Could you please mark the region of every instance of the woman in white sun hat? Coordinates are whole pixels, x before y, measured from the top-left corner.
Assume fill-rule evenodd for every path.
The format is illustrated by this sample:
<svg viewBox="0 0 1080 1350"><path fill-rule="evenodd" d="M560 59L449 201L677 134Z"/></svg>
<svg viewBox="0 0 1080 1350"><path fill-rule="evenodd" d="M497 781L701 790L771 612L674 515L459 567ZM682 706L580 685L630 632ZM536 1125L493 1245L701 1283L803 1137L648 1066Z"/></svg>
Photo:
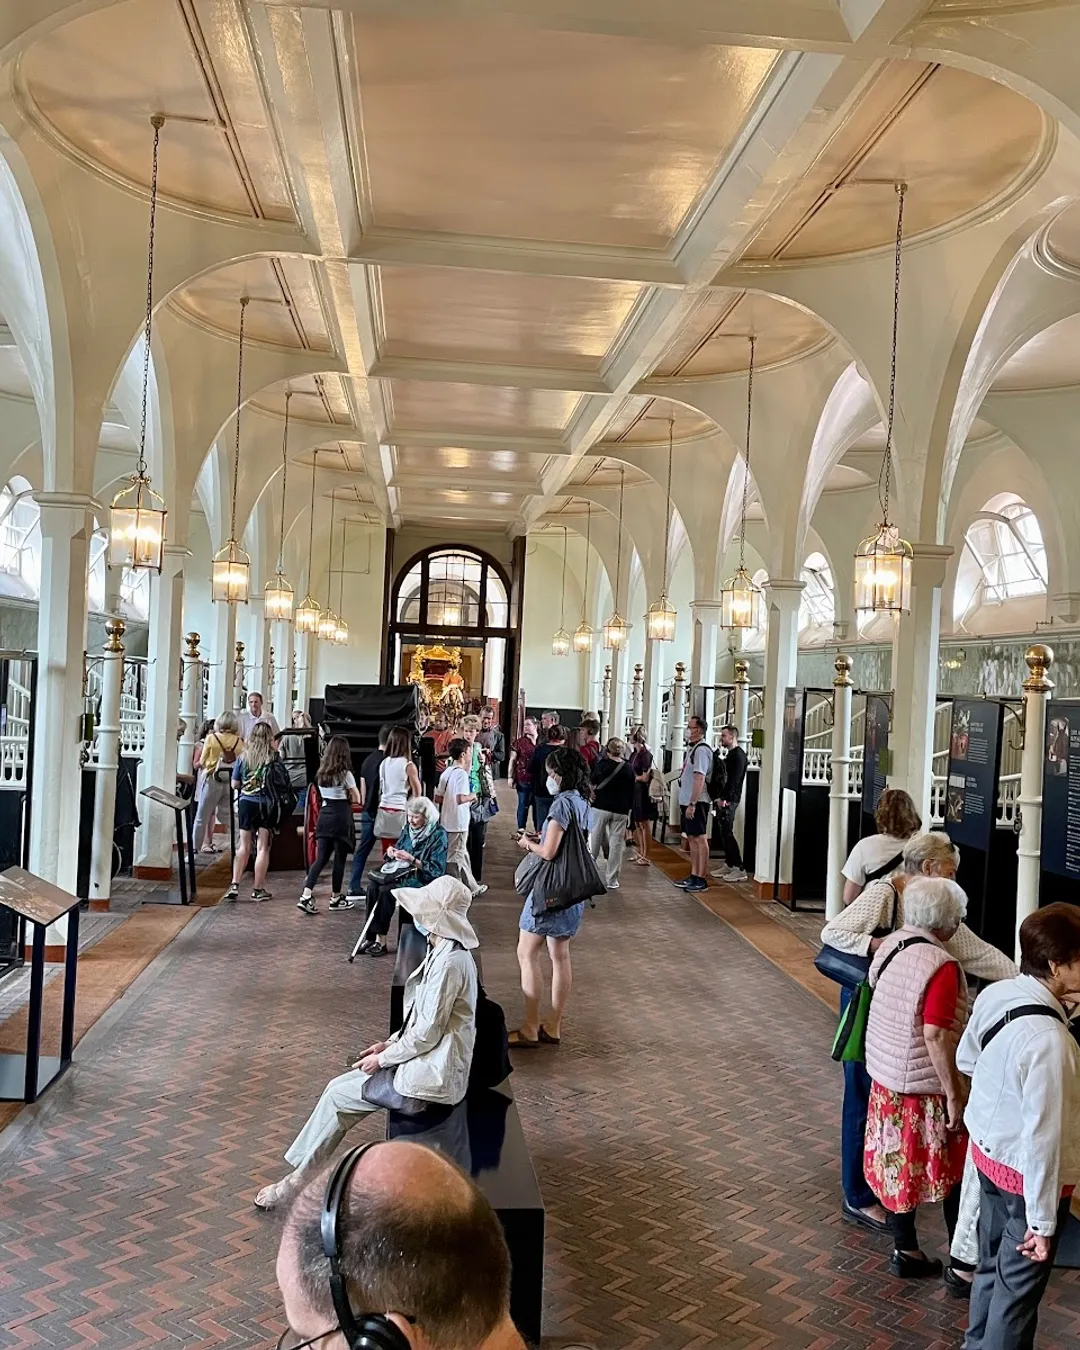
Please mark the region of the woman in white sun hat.
<svg viewBox="0 0 1080 1350"><path fill-rule="evenodd" d="M457 1105L466 1095L474 1045L478 978L471 952L480 944L467 916L472 897L466 887L452 877L442 876L425 887L396 889L393 898L408 912L417 930L429 940L428 954L419 968L409 977L404 990L404 1026L391 1037L367 1047L351 1071L330 1080L306 1124L284 1156L295 1170L278 1182L263 1188L254 1199L258 1208L271 1209L288 1199L334 1151L349 1129L363 1114L385 1107L407 1110L417 1101L448 1106Z"/></svg>

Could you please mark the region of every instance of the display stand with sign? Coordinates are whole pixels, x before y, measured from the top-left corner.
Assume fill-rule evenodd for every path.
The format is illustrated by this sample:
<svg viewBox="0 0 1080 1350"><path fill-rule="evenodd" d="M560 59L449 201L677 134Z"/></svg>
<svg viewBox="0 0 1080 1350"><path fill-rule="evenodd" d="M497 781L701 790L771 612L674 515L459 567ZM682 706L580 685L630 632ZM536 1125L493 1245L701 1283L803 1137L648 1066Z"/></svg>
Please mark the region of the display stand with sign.
<svg viewBox="0 0 1080 1350"><path fill-rule="evenodd" d="M151 786L142 790L140 795L151 801L174 811L177 847L177 867L179 878L179 891L149 892L143 899L143 903L155 903L188 905L195 888L193 827L190 810L191 800L157 786Z"/></svg>
<svg viewBox="0 0 1080 1350"><path fill-rule="evenodd" d="M1043 905L1057 901L1080 903L1080 702L1056 698L1048 703L1042 791L1042 816L1039 903Z"/></svg>
<svg viewBox="0 0 1080 1350"><path fill-rule="evenodd" d="M80 905L79 898L19 867L12 867L0 874L0 905L33 927L26 1049L24 1054L0 1053L0 1100L33 1103L44 1089L61 1075L71 1062L73 1044ZM46 934L48 927L64 916L68 919L59 1054L43 1056L41 1052Z"/></svg>
<svg viewBox="0 0 1080 1350"><path fill-rule="evenodd" d="M863 767L860 838L877 832L874 817L879 800L886 787L891 765L889 744L892 695L888 693L867 693L865 699L863 754Z"/></svg>
<svg viewBox="0 0 1080 1350"><path fill-rule="evenodd" d="M793 913L801 908L824 913L824 904L829 828L829 783L804 784L803 776L806 706L810 697L831 699L832 690L789 688L785 692L784 717L782 735L778 820L780 827L773 882L773 897L786 904ZM799 906L802 900L814 901L813 905Z"/></svg>

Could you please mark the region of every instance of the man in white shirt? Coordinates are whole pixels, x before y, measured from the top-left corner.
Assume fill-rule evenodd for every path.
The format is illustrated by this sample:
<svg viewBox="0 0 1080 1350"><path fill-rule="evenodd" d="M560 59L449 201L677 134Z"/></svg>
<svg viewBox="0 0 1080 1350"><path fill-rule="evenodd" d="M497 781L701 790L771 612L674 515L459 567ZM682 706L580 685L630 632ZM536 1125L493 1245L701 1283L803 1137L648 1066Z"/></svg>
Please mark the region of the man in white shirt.
<svg viewBox="0 0 1080 1350"><path fill-rule="evenodd" d="M259 723L263 723L269 726L275 738L280 737L280 727L273 714L264 710L263 695L259 692L251 692L248 696L248 711L239 714L240 730L242 737L246 741L255 725Z"/></svg>
<svg viewBox="0 0 1080 1350"><path fill-rule="evenodd" d="M712 768L713 751L705 740L706 728L703 719L692 715L688 724L688 745L680 777L679 797L682 819L682 831L687 837L691 863L691 875L675 884L686 891L693 892L708 889L707 877L709 857L708 829L710 806L707 785Z"/></svg>
<svg viewBox="0 0 1080 1350"><path fill-rule="evenodd" d="M472 760L472 744L463 738L452 739L447 748L448 762L436 789L435 801L440 807L440 822L447 833L448 843L446 872L468 888L474 897L483 893L488 888L477 881L472 871L467 849L468 833L470 821L470 804L477 798L470 785L470 768Z"/></svg>

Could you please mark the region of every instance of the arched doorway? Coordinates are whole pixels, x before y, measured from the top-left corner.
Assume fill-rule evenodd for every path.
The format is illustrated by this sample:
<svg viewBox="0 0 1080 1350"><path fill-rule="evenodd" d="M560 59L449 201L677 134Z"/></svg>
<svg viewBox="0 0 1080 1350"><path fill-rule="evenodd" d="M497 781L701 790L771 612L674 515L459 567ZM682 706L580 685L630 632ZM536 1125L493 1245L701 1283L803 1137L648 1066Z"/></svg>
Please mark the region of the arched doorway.
<svg viewBox="0 0 1080 1350"><path fill-rule="evenodd" d="M411 556L396 576L392 591L387 680L395 684L423 678L430 705L445 697L452 706L458 698L448 691L458 689L461 704L467 712L488 704L495 708L499 722L505 724L508 708L512 706L515 642L509 577L497 560L474 546L448 544L431 547Z"/></svg>

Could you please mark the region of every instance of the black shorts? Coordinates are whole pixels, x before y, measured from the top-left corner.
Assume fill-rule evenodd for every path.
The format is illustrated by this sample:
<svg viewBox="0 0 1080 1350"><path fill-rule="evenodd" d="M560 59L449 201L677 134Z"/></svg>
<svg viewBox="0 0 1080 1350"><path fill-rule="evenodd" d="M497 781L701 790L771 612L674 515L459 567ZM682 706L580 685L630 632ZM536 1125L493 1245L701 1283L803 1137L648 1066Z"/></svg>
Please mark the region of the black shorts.
<svg viewBox="0 0 1080 1350"><path fill-rule="evenodd" d="M687 807L681 808L681 832L690 838L707 835L710 805L707 801L699 801L693 808Z"/></svg>
<svg viewBox="0 0 1080 1350"><path fill-rule="evenodd" d="M260 829L273 829L273 823L268 814L268 804L260 799L254 799L241 797L238 802L237 815L238 828L242 831L254 832Z"/></svg>

